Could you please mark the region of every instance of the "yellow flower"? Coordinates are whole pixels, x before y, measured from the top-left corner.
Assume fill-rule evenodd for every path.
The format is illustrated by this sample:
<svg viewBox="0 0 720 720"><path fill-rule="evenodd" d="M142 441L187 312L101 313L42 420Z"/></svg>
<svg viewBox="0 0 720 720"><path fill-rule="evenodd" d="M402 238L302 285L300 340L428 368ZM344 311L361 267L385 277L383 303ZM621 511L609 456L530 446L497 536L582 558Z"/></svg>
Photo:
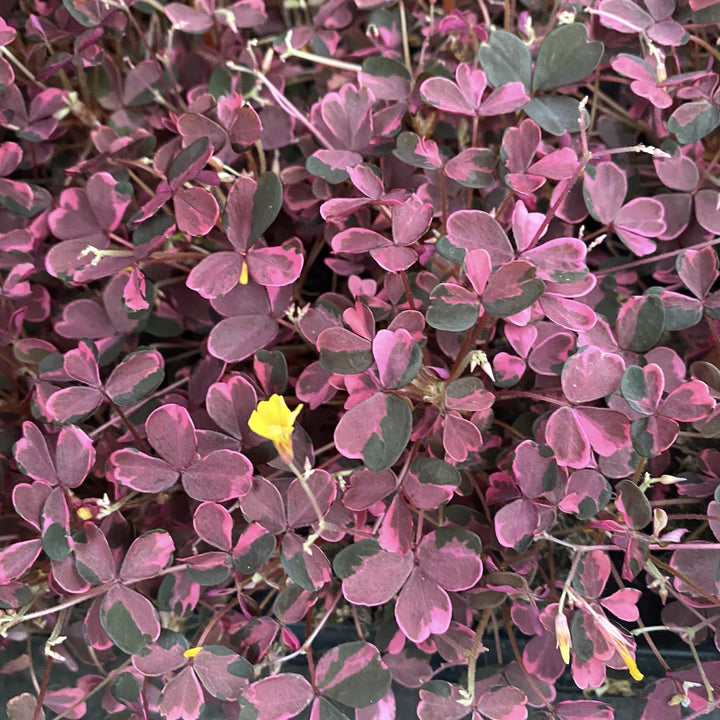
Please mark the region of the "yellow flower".
<svg viewBox="0 0 720 720"><path fill-rule="evenodd" d="M202 650L203 648L201 645L200 647L196 647L190 648L183 653L184 657L188 658L192 658L199 654Z"/></svg>
<svg viewBox="0 0 720 720"><path fill-rule="evenodd" d="M77 509L76 513L79 518L84 521L90 520L93 516L92 511L88 508L83 506Z"/></svg>
<svg viewBox="0 0 720 720"><path fill-rule="evenodd" d="M620 655L623 661L626 665L631 676L634 680L639 681L645 677L639 670L635 660L621 632L605 618L596 617L597 623L605 638L613 645Z"/></svg>
<svg viewBox="0 0 720 720"><path fill-rule="evenodd" d="M248 422L250 429L257 434L272 441L282 460L288 464L293 461L292 437L294 422L304 405L300 404L291 412L287 406L283 397L274 394L266 401L261 401L251 415Z"/></svg>
<svg viewBox="0 0 720 720"><path fill-rule="evenodd" d="M555 623L556 645L559 649L563 660L565 664L570 664L570 654L571 638L567 618L565 614L561 612L556 617Z"/></svg>
<svg viewBox="0 0 720 720"><path fill-rule="evenodd" d="M644 676L639 670L635 660L625 643L620 642L615 645L622 659L625 663L632 678L637 681L643 680Z"/></svg>

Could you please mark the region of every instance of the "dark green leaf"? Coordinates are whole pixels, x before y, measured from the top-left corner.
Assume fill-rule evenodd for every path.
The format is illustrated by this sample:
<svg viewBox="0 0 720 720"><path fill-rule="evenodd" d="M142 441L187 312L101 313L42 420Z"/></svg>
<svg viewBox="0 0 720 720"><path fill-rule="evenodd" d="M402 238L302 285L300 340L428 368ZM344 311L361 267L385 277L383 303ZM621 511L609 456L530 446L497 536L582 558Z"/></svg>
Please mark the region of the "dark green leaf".
<svg viewBox="0 0 720 720"><path fill-rule="evenodd" d="M283 199L283 191L281 181L274 172L265 172L259 177L253 200L252 219L252 225L250 241L256 240L268 229L279 213Z"/></svg>
<svg viewBox="0 0 720 720"><path fill-rule="evenodd" d="M495 30L487 43L483 43L478 51L478 57L490 83L497 88L514 81L523 83L526 89L530 91L532 66L531 54L527 46L514 34L501 30Z"/></svg>

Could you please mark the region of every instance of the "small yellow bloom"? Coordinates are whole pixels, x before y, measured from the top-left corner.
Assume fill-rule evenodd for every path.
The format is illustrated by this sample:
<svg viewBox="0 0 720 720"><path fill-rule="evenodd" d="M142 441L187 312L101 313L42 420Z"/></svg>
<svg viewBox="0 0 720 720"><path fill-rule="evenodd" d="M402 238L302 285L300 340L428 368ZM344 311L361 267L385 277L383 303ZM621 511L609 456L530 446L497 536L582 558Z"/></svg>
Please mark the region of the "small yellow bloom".
<svg viewBox="0 0 720 720"><path fill-rule="evenodd" d="M81 520L85 521L90 520L93 516L92 511L88 508L83 506L77 509L77 515Z"/></svg>
<svg viewBox="0 0 720 720"><path fill-rule="evenodd" d="M604 637L613 645L620 655L623 661L626 665L631 676L634 680L639 681L645 677L639 670L635 660L621 632L605 618L596 618L599 627L603 633Z"/></svg>
<svg viewBox="0 0 720 720"><path fill-rule="evenodd" d="M563 660L565 664L570 664L570 657L571 637L566 615L561 612L556 617L555 623L556 645L560 651Z"/></svg>
<svg viewBox="0 0 720 720"><path fill-rule="evenodd" d="M287 406L283 397L274 394L266 401L261 401L251 415L248 422L250 429L257 434L272 441L282 460L288 464L293 461L292 436L294 423L303 406L301 403L291 412Z"/></svg>
<svg viewBox="0 0 720 720"><path fill-rule="evenodd" d="M239 279L239 285L247 285L249 280L249 270L247 262L243 259L241 271Z"/></svg>
<svg viewBox="0 0 720 720"><path fill-rule="evenodd" d="M624 643L620 642L615 645L622 659L625 663L632 678L637 681L643 680L644 676L639 670L635 660L627 647Z"/></svg>
<svg viewBox="0 0 720 720"><path fill-rule="evenodd" d="M192 658L199 654L202 650L203 648L201 645L200 647L196 647L190 648L183 653L185 658Z"/></svg>

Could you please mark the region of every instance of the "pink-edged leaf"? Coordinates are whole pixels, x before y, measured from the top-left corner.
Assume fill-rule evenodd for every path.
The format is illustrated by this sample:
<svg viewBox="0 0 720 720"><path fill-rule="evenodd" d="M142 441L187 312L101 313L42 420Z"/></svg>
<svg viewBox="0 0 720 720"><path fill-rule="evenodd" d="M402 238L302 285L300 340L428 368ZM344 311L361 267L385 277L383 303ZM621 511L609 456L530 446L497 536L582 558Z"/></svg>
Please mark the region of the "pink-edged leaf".
<svg viewBox="0 0 720 720"><path fill-rule="evenodd" d="M316 666L315 684L323 695L350 707L361 708L372 705L385 696L390 686L391 674L381 659L378 649L372 644L360 640L336 646L322 656Z"/></svg>
<svg viewBox="0 0 720 720"><path fill-rule="evenodd" d="M342 580L343 594L351 604L372 606L384 604L398 592L411 572L414 562L411 554L401 555L388 552L382 549L375 540L367 539L355 543L341 550L334 558L333 567L335 572Z"/></svg>
<svg viewBox="0 0 720 720"><path fill-rule="evenodd" d="M526 706L527 698L525 694L517 688L507 686L485 692L477 697L474 704L476 711L490 720L525 720L528 715Z"/></svg>
<svg viewBox="0 0 720 720"><path fill-rule="evenodd" d="M229 240L238 252L243 253L248 250L252 226L252 213L255 193L257 189L257 184L255 180L249 177L241 177L234 182L228 193L225 209L226 216L225 223L225 229Z"/></svg>
<svg viewBox="0 0 720 720"><path fill-rule="evenodd" d="M714 248L706 247L699 250L690 249L683 251L676 261L676 268L682 282L698 299L702 300L706 298L718 277L718 264L717 255Z"/></svg>
<svg viewBox="0 0 720 720"><path fill-rule="evenodd" d="M252 684L249 688L245 689L238 699L241 709L238 720L289 720L294 717L310 704L314 696L313 688L307 680L300 675L291 673L283 673L268 677Z"/></svg>
<svg viewBox="0 0 720 720"><path fill-rule="evenodd" d="M430 301L426 316L427 323L435 329L453 332L462 332L472 327L478 319L480 308L480 303L477 295L458 284L448 282L435 285L430 294Z"/></svg>
<svg viewBox="0 0 720 720"><path fill-rule="evenodd" d="M160 407L153 411L147 419L145 424L148 440L156 452L173 468L179 471L187 467L194 461L197 450L197 444L194 424L188 412L184 407L174 404L168 404Z"/></svg>
<svg viewBox="0 0 720 720"><path fill-rule="evenodd" d="M464 260L464 266L466 274L472 285L476 293L481 296L484 291L491 273L492 265L489 253L485 249L478 248L467 251Z"/></svg>
<svg viewBox="0 0 720 720"><path fill-rule="evenodd" d="M208 338L208 351L215 357L230 363L245 359L264 347L274 339L277 333L277 322L267 314L243 314L223 319L213 327Z"/></svg>
<svg viewBox="0 0 720 720"><path fill-rule="evenodd" d="M18 483L13 489L12 495L13 505L17 513L26 521L34 527L39 530L40 528L42 509L46 500L53 488L53 486L43 481L38 480L31 484L23 483Z"/></svg>
<svg viewBox="0 0 720 720"><path fill-rule="evenodd" d="M276 541L274 535L266 531L264 527L255 523L250 523L241 534L232 551L232 557L233 565L237 571L249 576L260 570L269 559L276 547Z"/></svg>
<svg viewBox="0 0 720 720"><path fill-rule="evenodd" d="M623 304L618 315L615 328L618 345L622 348L636 352L646 352L654 347L661 337L664 327L665 313L663 303L657 296L650 295L632 297Z"/></svg>
<svg viewBox="0 0 720 720"><path fill-rule="evenodd" d="M717 190L709 189L703 189L698 192L695 197L695 215L698 222L705 230L715 235L720 234L720 206L718 202L719 195Z"/></svg>
<svg viewBox="0 0 720 720"><path fill-rule="evenodd" d="M257 394L250 382L241 376L235 375L223 381L211 385L207 392L206 399L206 407L209 415L218 426L229 435L238 438L243 437L243 430L247 431L246 427L247 421L257 404Z"/></svg>
<svg viewBox="0 0 720 720"><path fill-rule="evenodd" d="M335 235L332 240L332 247L334 252L362 253L373 249L392 245L391 241L384 236L372 230L361 228L349 228Z"/></svg>
<svg viewBox="0 0 720 720"><path fill-rule="evenodd" d="M543 293L546 287L544 281L537 276L535 266L523 260L516 260L503 265L490 276L484 293L482 297L482 303L486 311L495 317L502 318L514 315L530 307Z"/></svg>
<svg viewBox="0 0 720 720"><path fill-rule="evenodd" d="M512 548L521 553L527 549L532 541L540 519L536 505L528 499L519 498L500 508L495 515L494 522L495 533L501 545Z"/></svg>
<svg viewBox="0 0 720 720"><path fill-rule="evenodd" d="M394 694L392 689L389 689L385 695L372 705L362 708L355 709L355 720L396 720L396 703Z"/></svg>
<svg viewBox="0 0 720 720"><path fill-rule="evenodd" d="M459 686L440 680L434 680L424 685L419 692L420 701L417 707L417 713L419 720L460 720L468 715L469 709L464 696Z"/></svg>
<svg viewBox="0 0 720 720"><path fill-rule="evenodd" d="M448 593L433 580L426 576L420 568L416 567L411 573L398 598L395 608L395 617L399 627L406 637L416 643L424 642L432 634L442 634L447 631L451 620L451 605Z"/></svg>
<svg viewBox="0 0 720 720"><path fill-rule="evenodd" d="M682 154L678 147L671 158L654 158L654 165L658 176L667 188L684 192L691 192L696 188L699 178L699 171L695 162L689 157ZM631 58L638 63L647 64L638 58ZM632 56L621 55L620 58L629 58ZM614 61L612 66L617 69Z"/></svg>
<svg viewBox="0 0 720 720"><path fill-rule="evenodd" d="M182 187L174 194L173 201L175 212L175 219L179 230L193 236L204 236L214 227L219 215L219 209L216 199L208 190L198 187L187 188Z"/></svg>
<svg viewBox="0 0 720 720"><path fill-rule="evenodd" d="M649 501L643 491L633 482L627 479L623 479L616 485L617 499L616 504L626 523L632 530L640 530L645 527L652 521L653 515L652 509Z"/></svg>
<svg viewBox="0 0 720 720"><path fill-rule="evenodd" d="M382 471L392 466L404 451L410 438L412 419L410 408L405 400L397 396L377 392L354 407L342 416L334 432L335 444L341 454L348 458L361 458L369 469L376 471Z"/></svg>
<svg viewBox="0 0 720 720"><path fill-rule="evenodd" d="M320 352L320 364L323 369L332 373L347 374L356 374L368 369L373 365L373 354L370 341L345 328L331 327L321 331L317 339L317 347Z"/></svg>
<svg viewBox="0 0 720 720"><path fill-rule="evenodd" d="M637 604L641 596L641 591L637 589L628 588L624 588L617 591L611 595L600 599L600 604L619 618L628 622L636 622L639 617L639 612Z"/></svg>
<svg viewBox="0 0 720 720"><path fill-rule="evenodd" d="M155 608L147 598L123 585L117 584L110 588L103 599L100 609L100 617L103 627L118 648L129 654L139 653L146 644L157 639L160 634L161 628Z"/></svg>
<svg viewBox="0 0 720 720"><path fill-rule="evenodd" d="M473 377L465 377L449 382L445 388L445 407L451 410L478 412L485 412L494 404L494 394L486 390L481 380Z"/></svg>
<svg viewBox="0 0 720 720"><path fill-rule="evenodd" d="M472 422L462 417L458 411L449 411L446 415L443 426L443 446L448 457L455 462L464 462L470 453L478 451L482 445L482 436L477 426Z"/></svg>
<svg viewBox="0 0 720 720"><path fill-rule="evenodd" d="M221 550L229 551L232 547L232 535L233 521L229 512L223 506L210 502L206 502L197 507L193 516L193 526L198 536L211 545Z"/></svg>
<svg viewBox="0 0 720 720"><path fill-rule="evenodd" d="M560 327L580 333L587 332L593 328L598 320L595 312L589 305L558 295L553 295L548 292L539 299L540 306L548 319Z"/></svg>
<svg viewBox="0 0 720 720"><path fill-rule="evenodd" d="M563 369L561 379L563 391L568 400L574 403L583 403L609 396L619 388L623 375L625 364L622 358L614 353L606 352L595 346L591 346L572 356L566 363Z"/></svg>
<svg viewBox="0 0 720 720"><path fill-rule="evenodd" d="M484 211L470 210L461 210L452 214L448 219L447 228L449 241L454 245L465 250L482 249L486 250L490 256L493 266L497 266L515 260L515 252L504 230L497 220Z"/></svg>
<svg viewBox="0 0 720 720"><path fill-rule="evenodd" d="M492 184L495 178L493 172L497 164L497 156L495 152L486 148L467 148L446 163L445 170L446 175L465 187L478 188L485 188Z"/></svg>
<svg viewBox="0 0 720 720"><path fill-rule="evenodd" d="M529 173L557 181L571 178L575 172L579 164L577 155L572 149L565 147L550 153L531 165L528 169Z"/></svg>
<svg viewBox="0 0 720 720"><path fill-rule="evenodd" d="M586 467L591 459L591 448L587 436L578 421L573 410L568 407L561 407L552 414L548 420L545 431L547 443L553 448L558 465L565 467L575 467L579 468Z"/></svg>
<svg viewBox="0 0 720 720"><path fill-rule="evenodd" d="M633 410L644 415L652 415L659 406L665 385L664 375L660 367L652 363L641 368L633 364L626 369L622 379L621 390L623 396Z"/></svg>
<svg viewBox="0 0 720 720"><path fill-rule="evenodd" d="M46 720L46 715L41 705L38 709L38 701L36 697L27 692L24 692L8 699L6 705L8 720ZM0 22L3 22L0 18Z"/></svg>
<svg viewBox="0 0 720 720"><path fill-rule="evenodd" d="M711 395L708 386L700 380L692 380L681 385L672 391L661 405L658 412L662 415L681 422L690 422L700 420L709 415L715 409L715 401Z"/></svg>
<svg viewBox="0 0 720 720"><path fill-rule="evenodd" d="M225 449L218 449L192 464L182 475L182 483L189 496L198 501L220 502L241 497L248 493L251 487L253 466L250 462L241 452Z"/></svg>
<svg viewBox="0 0 720 720"><path fill-rule="evenodd" d="M420 88L420 95L423 101L448 113L469 116L475 116L476 109L466 97L456 83L446 78L434 77L424 81Z"/></svg>
<svg viewBox="0 0 720 720"><path fill-rule="evenodd" d="M418 254L414 249L407 247L387 246L368 251L373 259L385 270L394 273L409 269L418 259Z"/></svg>
<svg viewBox="0 0 720 720"><path fill-rule="evenodd" d="M105 384L105 391L113 402L122 406L127 406L135 404L148 394L154 391L164 379L164 362L163 357L157 350L139 350L127 355L115 368Z"/></svg>
<svg viewBox="0 0 720 720"><path fill-rule="evenodd" d="M99 585L110 582L116 575L116 563L109 545L105 536L101 530L91 522L86 522L83 527L84 540L76 537L74 544L75 564L78 572L82 578L93 585Z"/></svg>
<svg viewBox="0 0 720 720"><path fill-rule="evenodd" d="M622 33L636 33L645 30L655 22L651 16L636 3L629 0L603 0L598 5L598 14L603 25Z"/></svg>
<svg viewBox="0 0 720 720"><path fill-rule="evenodd" d="M24 574L33 564L43 548L42 540L36 539L19 542L12 544L0 550L0 584L6 584Z"/></svg>
<svg viewBox="0 0 720 720"><path fill-rule="evenodd" d="M403 204L394 206L392 210L392 233L394 242L401 246L409 245L419 240L428 228L433 217L433 206L429 203L423 202L414 192Z"/></svg>
<svg viewBox="0 0 720 720"><path fill-rule="evenodd" d="M520 443L516 449L512 467L515 480L525 497L534 499L553 492L560 482L563 476L551 454L548 453L547 448L542 448L532 441L527 440Z"/></svg>
<svg viewBox="0 0 720 720"><path fill-rule="evenodd" d="M554 706L555 712L560 720L615 720L615 711L613 706L607 704L599 701L589 700L576 700L572 701L565 701L558 703ZM670 720L669 716L666 720Z"/></svg>
<svg viewBox="0 0 720 720"><path fill-rule="evenodd" d="M226 294L238 284L240 279L244 261L243 257L236 252L225 251L213 253L206 257L190 271L186 283L189 288L199 293L202 297L210 299Z"/></svg>
<svg viewBox="0 0 720 720"><path fill-rule="evenodd" d="M387 470L377 473L367 469L362 469L352 473L350 477L350 485L342 496L343 505L352 511L359 511L367 509L378 501L383 499L397 488L397 478L393 470Z"/></svg>
<svg viewBox="0 0 720 720"><path fill-rule="evenodd" d="M61 424L70 424L78 423L96 410L104 402L104 397L101 391L93 388L76 386L63 389L54 393L47 402L46 408L48 416L52 421Z"/></svg>
<svg viewBox="0 0 720 720"><path fill-rule="evenodd" d="M666 228L664 217L665 210L663 205L658 201L652 198L635 198L623 206L616 215L613 223L616 229L623 229L644 237L656 237L662 234Z"/></svg>
<svg viewBox="0 0 720 720"><path fill-rule="evenodd" d="M155 493L164 491L173 486L180 476L178 472L171 467L163 460L152 457L133 448L126 448L114 452L110 457L113 475L116 481L139 492Z"/></svg>
<svg viewBox="0 0 720 720"><path fill-rule="evenodd" d="M587 207L595 219L604 224L612 223L621 207L627 192L627 182L626 173L615 164L611 162L604 162L594 166L588 166L585 171L583 190Z"/></svg>
<svg viewBox="0 0 720 720"><path fill-rule="evenodd" d="M180 3L173 2L164 6L164 11L166 16L173 26L179 30L191 34L202 34L211 28L214 24L211 16Z"/></svg>
<svg viewBox="0 0 720 720"><path fill-rule="evenodd" d="M287 532L283 539L281 547L281 565L290 578L304 589L311 592L319 590L332 579L332 574L329 562L323 551L315 544L306 549L303 538L293 532Z"/></svg>
<svg viewBox="0 0 720 720"><path fill-rule="evenodd" d="M225 582L232 575L232 560L227 552L211 551L186 558L188 577L195 583L202 586L216 586Z"/></svg>
<svg viewBox="0 0 720 720"><path fill-rule="evenodd" d="M119 575L122 582L129 583L157 576L171 562L175 548L172 538L166 530L155 530L144 534L133 541L124 558Z"/></svg>
<svg viewBox="0 0 720 720"><path fill-rule="evenodd" d="M475 585L482 575L483 567L481 557L482 545L480 539L473 533L462 528L443 527L423 537L417 549L418 566L424 574L448 591L456 591L465 590Z"/></svg>
<svg viewBox="0 0 720 720"><path fill-rule="evenodd" d="M511 387L519 382L526 369L526 362L521 358L504 352L500 352L494 357L492 362L493 372L495 379L495 385L502 388L507 387Z"/></svg>
<svg viewBox="0 0 720 720"><path fill-rule="evenodd" d="M93 344L81 340L77 348L67 352L63 358L63 368L70 377L82 383L94 388L99 388L101 384L99 376L99 371L97 359L97 352Z"/></svg>
<svg viewBox="0 0 720 720"><path fill-rule="evenodd" d="M575 472L571 475L565 489L565 496L558 505L563 512L576 514L583 519L594 516L611 498L611 487L605 478L600 472L590 469L583 469Z"/></svg>
<svg viewBox="0 0 720 720"><path fill-rule="evenodd" d="M372 351L378 369L380 381L383 387L393 389L403 387L411 381L422 365L422 358L419 346L414 341L408 331L404 329L399 329L395 331L385 330L379 330L373 340Z"/></svg>
<svg viewBox="0 0 720 720"><path fill-rule="evenodd" d="M206 645L194 659L193 664L195 672L203 687L214 697L222 701L234 701L247 688L250 679L254 677L252 665L245 659L226 647L218 645Z"/></svg>
<svg viewBox="0 0 720 720"><path fill-rule="evenodd" d="M189 646L187 639L178 632L163 629L156 642L146 645L138 654L134 654L132 658L132 664L141 674L147 677L155 677L167 674L187 664L187 658L183 655Z"/></svg>
<svg viewBox="0 0 720 720"><path fill-rule="evenodd" d="M511 127L505 132L502 142L502 147L505 157L505 164L510 173L525 173L530 165L540 143L541 137L541 131L537 124L526 118L518 127Z"/></svg>
<svg viewBox="0 0 720 720"><path fill-rule="evenodd" d="M315 500L313 505L307 493L299 479L294 479L288 488L286 505L287 509L287 523L289 527L294 528L308 526L318 521L317 513L314 505L319 509L323 516L328 512L335 499L337 491L335 483L329 473L324 470L316 469L305 480L306 486Z"/></svg>
<svg viewBox="0 0 720 720"><path fill-rule="evenodd" d="M491 116L500 115L514 111L524 106L530 99L522 82L513 81L505 84L493 90L490 94L482 103L478 111L481 116Z"/></svg>
<svg viewBox="0 0 720 720"><path fill-rule="evenodd" d="M677 422L666 417L648 416L633 421L631 427L631 435L633 446L638 453L645 457L652 457L657 455L672 446L677 438L679 427Z"/></svg>
<svg viewBox="0 0 720 720"><path fill-rule="evenodd" d="M399 492L396 494L386 512L381 525L378 540L381 547L388 552L404 555L410 551L413 539L413 521L407 503Z"/></svg>
<svg viewBox="0 0 720 720"><path fill-rule="evenodd" d="M573 238L557 238L543 243L523 254L523 259L529 261L536 267L539 277L550 282L563 283L571 282L581 279L587 275L587 267L585 263L586 245L580 240Z"/></svg>
<svg viewBox="0 0 720 720"><path fill-rule="evenodd" d="M607 408L579 407L574 410L576 418L593 450L603 457L609 457L623 447L627 446L630 442L630 427L628 418L622 413Z"/></svg>
<svg viewBox="0 0 720 720"><path fill-rule="evenodd" d="M44 435L34 423L25 421L22 426L24 435L16 442L14 454L19 469L26 475L36 480L42 480L55 486L59 481L54 462L47 445Z"/></svg>
<svg viewBox="0 0 720 720"><path fill-rule="evenodd" d="M200 684L191 667L186 667L164 685L158 708L164 720L198 720L204 703L204 695Z"/></svg>
<svg viewBox="0 0 720 720"><path fill-rule="evenodd" d="M455 73L456 81L461 93L468 103L477 111L481 104L483 95L487 86L487 79L483 70L473 67L467 63L460 63L457 68Z"/></svg>
<svg viewBox="0 0 720 720"><path fill-rule="evenodd" d="M596 550L583 553L579 561L577 574L573 579L573 587L581 593L587 600L594 600L601 596L611 573L611 562L609 556L601 551Z"/></svg>
<svg viewBox="0 0 720 720"><path fill-rule="evenodd" d="M247 254L247 261L250 274L255 282L261 285L269 287L281 287L293 283L299 276L302 270L304 260L300 243L296 240L286 242L280 247L254 248Z"/></svg>
<svg viewBox="0 0 720 720"><path fill-rule="evenodd" d="M278 489L268 480L260 476L252 478L252 486L248 493L242 498L241 505L244 514L250 521L259 523L273 534L279 534L287 529L287 524L283 499Z"/></svg>

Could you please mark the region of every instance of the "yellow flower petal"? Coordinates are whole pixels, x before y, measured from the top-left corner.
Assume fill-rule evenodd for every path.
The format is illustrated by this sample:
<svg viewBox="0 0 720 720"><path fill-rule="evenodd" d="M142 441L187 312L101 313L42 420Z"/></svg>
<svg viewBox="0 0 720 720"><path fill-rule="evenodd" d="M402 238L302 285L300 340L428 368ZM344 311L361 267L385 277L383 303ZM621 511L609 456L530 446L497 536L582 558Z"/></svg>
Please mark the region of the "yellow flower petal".
<svg viewBox="0 0 720 720"><path fill-rule="evenodd" d="M257 434L271 441L283 460L288 463L293 460L292 441L292 434L295 420L303 407L301 403L291 412L287 406L284 397L274 394L266 401L261 401L251 415L248 422L249 428Z"/></svg>
<svg viewBox="0 0 720 720"><path fill-rule="evenodd" d="M92 512L89 508L85 507L81 507L77 509L77 515L81 520L86 521L92 518L93 516Z"/></svg>
<svg viewBox="0 0 720 720"><path fill-rule="evenodd" d="M239 285L247 285L249 280L249 271L247 262L244 259L243 262L241 272L239 279Z"/></svg>
<svg viewBox="0 0 720 720"><path fill-rule="evenodd" d="M570 654L571 638L566 615L561 613L556 616L555 625L555 631L557 643L556 646L560 651L563 660L565 664L570 664Z"/></svg>
<svg viewBox="0 0 720 720"><path fill-rule="evenodd" d="M183 653L184 657L188 658L192 658L199 654L203 649L202 645L201 647L196 647L190 648Z"/></svg>

